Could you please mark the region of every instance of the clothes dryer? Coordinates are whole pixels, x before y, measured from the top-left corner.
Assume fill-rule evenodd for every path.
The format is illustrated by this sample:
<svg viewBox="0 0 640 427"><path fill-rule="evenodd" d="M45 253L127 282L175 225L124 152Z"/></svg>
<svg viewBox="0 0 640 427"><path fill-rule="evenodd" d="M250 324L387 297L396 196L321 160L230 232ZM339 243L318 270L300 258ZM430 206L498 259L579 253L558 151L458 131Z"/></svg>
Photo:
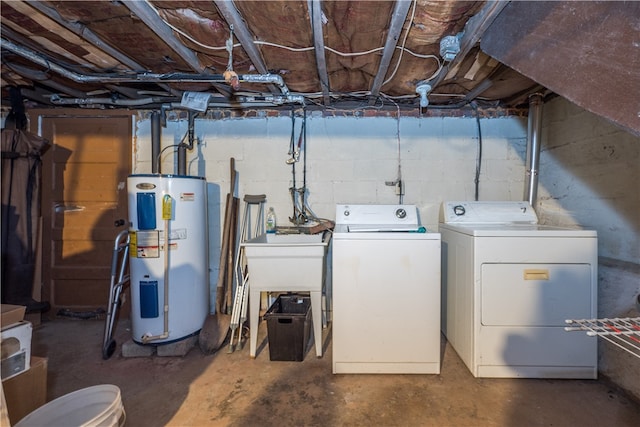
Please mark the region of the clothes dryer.
<svg viewBox="0 0 640 427"><path fill-rule="evenodd" d="M566 319L587 319L597 317L597 233L592 230L563 228L540 225L533 209L527 202L467 202L444 202L440 227L443 248L442 269L442 329L449 342L475 377L576 378L597 378L597 339L583 334L569 334L564 329Z"/></svg>

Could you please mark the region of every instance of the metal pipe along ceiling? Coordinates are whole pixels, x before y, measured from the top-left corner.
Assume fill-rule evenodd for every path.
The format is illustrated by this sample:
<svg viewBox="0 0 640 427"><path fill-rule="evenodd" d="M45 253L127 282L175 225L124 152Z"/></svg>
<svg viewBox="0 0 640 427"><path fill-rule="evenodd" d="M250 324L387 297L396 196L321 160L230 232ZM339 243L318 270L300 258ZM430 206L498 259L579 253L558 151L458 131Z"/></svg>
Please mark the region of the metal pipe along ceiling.
<svg viewBox="0 0 640 427"><path fill-rule="evenodd" d="M2 47L28 60L75 82L82 83L155 82L155 83L172 82L195 82L226 83L224 75L216 74L162 73L164 74L152 73L133 73L99 74L87 75L74 72L63 67L43 56L26 48L17 45L2 37L1 41ZM283 95L288 95L289 91L282 77L276 74L242 74L238 76L240 81L251 83L266 84L275 84L279 86Z"/></svg>
<svg viewBox="0 0 640 427"><path fill-rule="evenodd" d="M175 73L176 72L162 74L148 73L126 73L85 75L69 70L30 50L2 39L2 46L28 60L75 82L84 83L155 82L163 86L161 82L195 82L224 83L227 79L222 75ZM245 108L280 105L294 103L304 104L304 96L291 94L282 77L276 74L242 74L237 77L243 82L269 85L276 84L280 89L283 95L266 95L240 96L235 99L225 99L208 103L209 107L236 108ZM161 104L165 102L165 97L150 97L138 99L92 98L81 96L74 98L66 98L55 94L50 97L50 102L55 105L115 105L133 107L155 104ZM30 70L24 67L29 73L31 78L42 80L46 78L46 73L36 70ZM177 104L177 108L183 108L181 105ZM73 95L66 90L61 91ZM85 95L80 92L76 95ZM56 83L50 83L51 87Z"/></svg>

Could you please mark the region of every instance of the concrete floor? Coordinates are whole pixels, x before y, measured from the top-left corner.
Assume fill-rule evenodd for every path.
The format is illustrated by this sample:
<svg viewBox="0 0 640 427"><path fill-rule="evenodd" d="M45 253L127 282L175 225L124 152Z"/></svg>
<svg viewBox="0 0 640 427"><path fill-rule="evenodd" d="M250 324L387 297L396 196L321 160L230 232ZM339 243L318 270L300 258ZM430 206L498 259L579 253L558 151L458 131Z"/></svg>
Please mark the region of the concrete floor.
<svg viewBox="0 0 640 427"><path fill-rule="evenodd" d="M115 384L121 389L127 426L472 426L637 426L640 419L640 406L603 380L475 379L449 345L443 347L442 371L440 375L333 375L331 371L331 349L330 328L324 331L325 357L318 359L312 349L303 362L270 362L264 321L260 324L259 347L256 359L249 359L248 346L229 355L226 348L213 355L204 355L196 345L185 357L165 357L123 358L120 353L121 344L131 339L127 321L119 323L114 335L119 345L113 357L104 361L101 352L104 321L53 318L34 328L33 354L49 357L48 400L85 387L101 384Z"/></svg>

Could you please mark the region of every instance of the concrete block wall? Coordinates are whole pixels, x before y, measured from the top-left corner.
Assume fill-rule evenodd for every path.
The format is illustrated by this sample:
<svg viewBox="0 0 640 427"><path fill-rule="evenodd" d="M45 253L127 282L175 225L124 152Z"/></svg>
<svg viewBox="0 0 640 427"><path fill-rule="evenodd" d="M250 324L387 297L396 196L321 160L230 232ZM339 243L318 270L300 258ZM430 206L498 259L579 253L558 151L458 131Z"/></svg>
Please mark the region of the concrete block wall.
<svg viewBox="0 0 640 427"><path fill-rule="evenodd" d="M405 191L402 203L418 205L422 222L430 231L437 231L441 203L445 200L474 200L475 193L474 181L479 150L478 125L476 117L401 117L400 121L386 114L346 115L309 112L306 124L306 178L308 204L315 216L334 220L336 203L367 203L394 204L400 202L394 187L385 184L398 178L398 160ZM209 184L209 217L211 300L215 302L215 287L218 275L221 232L226 195L229 190L229 158L235 158L238 181L236 195L241 198L246 194L267 194L267 206L274 206L279 225L292 225L287 219L294 213L289 189L293 184L292 167L286 164L291 149L292 117L257 113L242 117L226 115L195 119L196 148L188 154L188 174L206 177ZM481 118L482 158L479 186L479 200L522 200L524 189L524 166L527 120L516 115L497 118ZM168 118L166 127L162 131L162 173L174 173L177 169L171 145L179 144L187 132L186 114L176 113ZM151 173L150 121L147 113L141 112L136 125L134 152L134 173ZM296 187L302 187L304 148L296 167ZM303 119L297 117L294 128L294 145L298 142ZM327 290L330 298L331 289L329 264Z"/></svg>
<svg viewBox="0 0 640 427"><path fill-rule="evenodd" d="M599 270L598 318L640 317L633 304L640 290L640 139L561 98L557 98L544 105L543 113L542 148L540 157L538 201L536 209L541 223L572 226L578 224L598 231ZM599 371L640 399L640 360L602 339L599 343Z"/></svg>
<svg viewBox="0 0 640 427"><path fill-rule="evenodd" d="M401 117L400 121L391 116L329 116L312 111L307 118L306 163L309 206L318 217L333 219L337 203L398 203L395 188L384 184L398 177L398 158L405 187L404 203L418 205L424 226L437 230L441 202L448 200L473 200L478 147L478 129L475 117ZM564 226L579 225L597 229L599 237L599 316L610 317L633 315L633 298L640 290L640 190L640 143L638 139L561 98L556 98L544 106L541 157L537 209L541 223ZM221 116L217 118L196 119L195 128L198 145L188 156L190 174L206 177L210 185L209 195L212 287L216 286L222 214L229 183L229 157L235 157L239 181L236 195L266 193L269 206L274 206L280 224L289 225L286 218L293 213L289 189L292 185L291 166L286 164L291 141L291 117L258 113L250 117ZM479 186L479 200L522 200L524 195L524 170L527 123L525 117L480 118L482 138L482 159ZM639 368L640 362L630 361L631 355L600 343L600 371L636 396L640 396L640 384L633 380L639 374L629 375L629 366ZM151 172L149 116L141 112L136 125L134 171L141 174ZM162 133L162 147L180 143L187 131L186 114L169 119ZM164 174L175 171L173 150L167 149L162 159ZM303 153L297 166L296 185L302 186ZM293 138L296 143L303 120L296 118Z"/></svg>
<svg viewBox="0 0 640 427"><path fill-rule="evenodd" d="M640 191L637 184L640 180L640 139L610 124L604 120L562 99L557 99L544 106L540 172L539 211L542 221L564 225L580 224L600 230L599 255L638 264L640 256L640 242L638 231L640 227Z"/></svg>
<svg viewBox="0 0 640 427"><path fill-rule="evenodd" d="M326 117L319 113L309 113L307 118L306 169L307 200L310 208L318 217L334 219L336 203L399 203L395 188L385 184L398 178L398 163L405 188L404 203L415 204L420 208L422 223L432 230L437 229L440 205L443 200L473 200L479 129L475 118L410 117L398 119L391 117ZM206 177L208 182L219 187L213 202L223 209L229 182L229 158L234 156L238 173L237 195L266 193L269 206L273 206L282 225L293 212L289 189L293 183L292 167L286 164L290 145L292 120L286 117L233 118L218 120L195 119L197 147L188 154L188 174ZM524 185L524 153L526 142L526 118L516 117L480 119L483 145L479 190L479 200L522 200ZM142 115L137 123L134 156L134 174L151 172L150 122ZM162 147L180 143L187 130L186 119L169 120L162 132ZM166 149L162 158L163 173L172 173L176 170L173 149ZM296 166L296 186L302 186L304 149ZM294 132L295 144L299 136L302 119L297 117Z"/></svg>

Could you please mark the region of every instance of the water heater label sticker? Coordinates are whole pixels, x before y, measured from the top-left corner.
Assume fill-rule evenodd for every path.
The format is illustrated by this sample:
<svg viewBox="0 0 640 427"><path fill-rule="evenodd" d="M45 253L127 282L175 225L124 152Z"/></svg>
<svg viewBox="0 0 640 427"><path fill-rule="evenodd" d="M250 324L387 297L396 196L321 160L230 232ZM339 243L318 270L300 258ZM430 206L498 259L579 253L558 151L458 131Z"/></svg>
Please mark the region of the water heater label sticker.
<svg viewBox="0 0 640 427"><path fill-rule="evenodd" d="M129 234L129 252L133 257L137 257L137 232L130 229Z"/></svg>
<svg viewBox="0 0 640 427"><path fill-rule="evenodd" d="M149 231L137 231L136 244L137 248L135 253L138 258L159 258L160 254L159 253L160 247L159 238L159 234L158 230L151 230Z"/></svg>
<svg viewBox="0 0 640 427"><path fill-rule="evenodd" d="M187 229L175 229L170 231L170 237L169 235L170 240L182 240L187 239Z"/></svg>
<svg viewBox="0 0 640 427"><path fill-rule="evenodd" d="M190 192L180 193L180 200L183 201L195 201L195 193Z"/></svg>
<svg viewBox="0 0 640 427"><path fill-rule="evenodd" d="M169 235L169 239L170 241L177 240L183 240L187 239L187 230L185 229L174 229L170 231ZM164 231L160 230L159 231L159 240L164 243Z"/></svg>

